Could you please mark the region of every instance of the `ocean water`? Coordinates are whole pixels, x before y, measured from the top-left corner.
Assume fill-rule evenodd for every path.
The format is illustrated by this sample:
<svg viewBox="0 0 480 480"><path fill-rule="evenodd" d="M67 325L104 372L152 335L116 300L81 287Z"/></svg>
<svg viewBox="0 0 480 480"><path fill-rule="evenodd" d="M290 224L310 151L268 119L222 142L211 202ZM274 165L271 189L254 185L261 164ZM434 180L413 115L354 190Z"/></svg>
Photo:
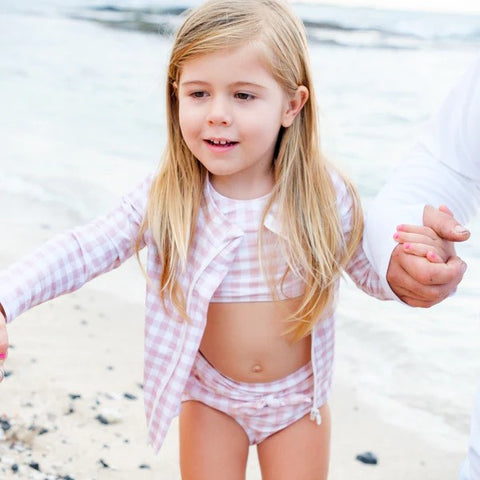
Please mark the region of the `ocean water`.
<svg viewBox="0 0 480 480"><path fill-rule="evenodd" d="M199 1L179 2L77 0L63 1L3 0L0 6L0 133L2 176L0 195L11 200L11 205L0 212L0 218L24 222L40 221L28 212L20 212L14 207L21 198L67 213L66 227L86 221L115 203L115 199L156 166L165 142L164 99L164 75L172 33L181 20L181 10ZM478 54L480 45L480 16L429 12L399 11L295 3L295 7L307 26L319 104L321 109L322 140L327 154L347 171L359 187L365 207L407 150L423 123L430 117L456 78ZM480 263L479 220L471 222L472 241L457 248L470 267L456 295L430 310L410 309L398 304L375 301L345 282L338 310L337 377L349 383L387 419L425 434L439 443L465 442L474 391L480 379L480 313L478 300Z"/></svg>

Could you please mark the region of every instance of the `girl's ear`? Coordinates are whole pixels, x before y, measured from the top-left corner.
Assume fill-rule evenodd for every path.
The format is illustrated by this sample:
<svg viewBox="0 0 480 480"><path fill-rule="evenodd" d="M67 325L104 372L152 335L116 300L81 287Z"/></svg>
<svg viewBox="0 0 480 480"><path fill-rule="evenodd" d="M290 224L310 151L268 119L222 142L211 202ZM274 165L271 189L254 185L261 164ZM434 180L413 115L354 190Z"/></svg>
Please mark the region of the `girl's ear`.
<svg viewBox="0 0 480 480"><path fill-rule="evenodd" d="M287 108L283 115L282 126L286 128L290 126L293 122L295 118L302 109L308 99L309 95L308 89L304 86L300 85L295 92L289 99Z"/></svg>

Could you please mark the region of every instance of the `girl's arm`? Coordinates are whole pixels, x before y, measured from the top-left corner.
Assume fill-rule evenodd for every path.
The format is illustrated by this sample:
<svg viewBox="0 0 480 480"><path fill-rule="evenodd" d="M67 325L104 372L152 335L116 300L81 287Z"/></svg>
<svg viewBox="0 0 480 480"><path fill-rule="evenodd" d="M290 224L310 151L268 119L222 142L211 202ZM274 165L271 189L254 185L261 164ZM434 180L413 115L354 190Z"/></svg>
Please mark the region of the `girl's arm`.
<svg viewBox="0 0 480 480"><path fill-rule="evenodd" d="M109 213L85 225L56 236L0 273L0 302L4 310L6 320L10 321L29 308L66 293L74 291L93 278L117 267L134 253L136 241L144 215L147 196L151 178L149 177L133 191L124 197L119 205Z"/></svg>
<svg viewBox="0 0 480 480"><path fill-rule="evenodd" d="M361 242L357 249L345 268L345 270L358 287L370 295L382 300L391 300L396 298L393 294L390 289L384 287L382 280L374 270L371 264L365 254ZM337 195L337 206L344 234L347 239L349 237L352 229L352 212L354 207L352 198L342 178L333 169L330 173Z"/></svg>

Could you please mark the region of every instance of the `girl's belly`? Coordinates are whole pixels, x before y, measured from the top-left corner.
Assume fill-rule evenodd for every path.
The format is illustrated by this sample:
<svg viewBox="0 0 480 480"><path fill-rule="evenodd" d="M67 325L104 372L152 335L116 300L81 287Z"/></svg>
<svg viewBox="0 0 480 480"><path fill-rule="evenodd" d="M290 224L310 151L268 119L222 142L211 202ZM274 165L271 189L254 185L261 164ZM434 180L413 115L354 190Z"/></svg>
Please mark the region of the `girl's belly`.
<svg viewBox="0 0 480 480"><path fill-rule="evenodd" d="M285 321L298 305L298 299L292 299L283 301L235 303L211 303L208 312L206 329L201 343L200 350L203 355L220 373L234 380L244 382L269 382L283 377L297 370L310 361L310 349L311 341L310 336L292 344L290 337L284 334L289 324Z"/></svg>

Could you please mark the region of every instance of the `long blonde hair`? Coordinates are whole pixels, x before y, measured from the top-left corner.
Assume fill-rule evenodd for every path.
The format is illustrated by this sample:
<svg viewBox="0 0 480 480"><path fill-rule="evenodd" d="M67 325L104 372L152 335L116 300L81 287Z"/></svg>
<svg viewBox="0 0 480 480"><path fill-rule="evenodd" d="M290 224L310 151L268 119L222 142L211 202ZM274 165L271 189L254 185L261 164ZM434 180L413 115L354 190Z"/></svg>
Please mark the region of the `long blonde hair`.
<svg viewBox="0 0 480 480"><path fill-rule="evenodd" d="M309 90L309 98L291 126L280 131L273 167L275 185L264 216L276 201L281 217L282 227L287 237L289 269L303 272L306 287L302 302L293 316L290 331L297 340L309 334L314 324L325 312L329 312L334 301L335 283L359 243L362 229L362 219L358 196L351 183L345 180L353 205L351 232L350 238L344 238L338 211L336 194L329 171L332 167L328 165L320 150L315 96L309 63L307 41L303 25L293 13L286 0L210 0L190 13L177 33L169 63L167 86L167 115L168 141L159 171L151 187L143 229L148 229L155 242L162 265L159 293L164 300L167 293L183 316L187 316L184 296L177 279L185 267L190 246L193 239L207 171L188 149L182 137L179 122L179 109L176 88L183 64L197 56L250 43L259 49L277 82L289 93L293 93L302 84Z"/></svg>

